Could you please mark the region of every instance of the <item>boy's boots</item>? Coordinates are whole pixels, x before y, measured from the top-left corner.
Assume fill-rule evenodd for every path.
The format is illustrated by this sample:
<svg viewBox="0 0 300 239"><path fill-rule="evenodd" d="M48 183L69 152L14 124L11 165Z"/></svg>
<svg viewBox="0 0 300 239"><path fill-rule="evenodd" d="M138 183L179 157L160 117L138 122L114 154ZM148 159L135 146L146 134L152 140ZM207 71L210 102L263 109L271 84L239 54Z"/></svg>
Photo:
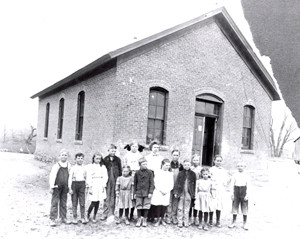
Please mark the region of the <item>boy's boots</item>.
<svg viewBox="0 0 300 239"><path fill-rule="evenodd" d="M142 223L142 219L143 218L139 217L136 224L136 227L141 227Z"/></svg>
<svg viewBox="0 0 300 239"><path fill-rule="evenodd" d="M161 224L161 220L163 219L159 218L158 218L157 222L153 225L156 227L159 226Z"/></svg>
<svg viewBox="0 0 300 239"><path fill-rule="evenodd" d="M142 222L142 226L145 227L147 227L147 218L143 218Z"/></svg>

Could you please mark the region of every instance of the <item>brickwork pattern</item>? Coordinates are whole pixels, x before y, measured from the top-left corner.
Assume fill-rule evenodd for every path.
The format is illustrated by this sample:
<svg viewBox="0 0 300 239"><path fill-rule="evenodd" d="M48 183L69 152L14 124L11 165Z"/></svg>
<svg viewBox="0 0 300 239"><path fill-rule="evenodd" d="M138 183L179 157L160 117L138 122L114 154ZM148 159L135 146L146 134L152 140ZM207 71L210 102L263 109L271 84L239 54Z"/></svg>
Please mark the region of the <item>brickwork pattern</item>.
<svg viewBox="0 0 300 239"><path fill-rule="evenodd" d="M262 160L268 156L269 126L271 115L271 100L246 65L220 30L216 24L212 22L204 26L194 28L184 35L128 59L124 58L119 61L116 68L91 79L85 81L56 94L41 100L39 108L38 139L37 151L45 151L50 154L56 153L63 147L68 149L72 152L83 151L90 156L96 149L105 152L107 147L111 142L121 147L135 139L142 143L146 141L149 88L158 86L168 90L167 124L166 131L166 145L171 149L176 146L182 149L182 158L190 158L193 138L193 129L195 110L195 99L199 92L213 93L223 99L223 120L221 152L225 159L225 166L231 169L240 158L246 160L250 167L260 167ZM241 153L243 113L243 106L247 104L253 105L255 110L254 146L252 154ZM83 89L86 93L85 112L82 145L74 144L76 115L77 94ZM65 117L62 143L56 143L56 137L58 114L58 104L61 94L65 94ZM48 141L43 141L45 106L48 101L51 105ZM170 152L166 151L162 155L169 157ZM126 152L120 150L121 156Z"/></svg>

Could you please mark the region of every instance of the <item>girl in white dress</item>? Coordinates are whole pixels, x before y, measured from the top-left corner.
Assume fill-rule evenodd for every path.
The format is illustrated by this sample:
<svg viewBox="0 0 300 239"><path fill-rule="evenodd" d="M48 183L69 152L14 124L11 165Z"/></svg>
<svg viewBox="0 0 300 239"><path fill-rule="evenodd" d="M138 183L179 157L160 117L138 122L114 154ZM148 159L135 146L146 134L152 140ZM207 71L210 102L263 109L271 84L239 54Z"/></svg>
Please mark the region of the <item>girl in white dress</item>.
<svg viewBox="0 0 300 239"><path fill-rule="evenodd" d="M218 155L216 155L214 159L214 166L210 169L211 179L212 179L215 192L214 202L214 206L216 210L216 225L217 227L221 227L220 219L222 208L223 210L224 199L226 195L226 188L230 182L230 178L228 173L227 170L222 167L223 160L222 156ZM209 220L209 224L213 225L213 212L210 216Z"/></svg>
<svg viewBox="0 0 300 239"><path fill-rule="evenodd" d="M166 224L163 220L165 214L170 201L170 193L173 188L174 184L173 172L169 171L170 167L170 160L168 159L163 159L161 167L161 170L157 171L154 180L155 189L154 190L151 202L151 207L153 211L154 217L157 218L157 222L153 225L155 226L159 226L161 224L165 226Z"/></svg>
<svg viewBox="0 0 300 239"><path fill-rule="evenodd" d="M88 220L90 220L90 215L93 209L94 209L94 215L92 221L96 223L96 218L97 212L99 208L100 203L100 201L102 205L105 198L106 200L106 186L108 179L107 170L105 166L104 166L102 162L103 158L102 154L97 152L93 155L92 160L92 164L88 165L87 166L87 182L89 186L89 193L88 198L91 202L91 203L88 209Z"/></svg>
<svg viewBox="0 0 300 239"><path fill-rule="evenodd" d="M208 223L207 225L208 219L208 213L213 210L212 209L212 188L213 188L211 179L209 177L209 169L204 167L201 171L201 177L196 183L196 194L195 209L200 211L199 212L199 220L200 226L199 224L199 229L208 230ZM204 222L201 226L202 221L202 217L204 213Z"/></svg>

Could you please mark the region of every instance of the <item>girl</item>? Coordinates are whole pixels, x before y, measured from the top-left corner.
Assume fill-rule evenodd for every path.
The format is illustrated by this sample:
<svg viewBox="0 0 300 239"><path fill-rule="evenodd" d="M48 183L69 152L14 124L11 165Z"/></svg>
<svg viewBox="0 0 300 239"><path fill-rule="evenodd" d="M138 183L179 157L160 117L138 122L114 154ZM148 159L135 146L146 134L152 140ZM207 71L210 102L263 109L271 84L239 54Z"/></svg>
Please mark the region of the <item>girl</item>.
<svg viewBox="0 0 300 239"><path fill-rule="evenodd" d="M108 179L107 171L105 166L103 164L103 157L101 153L97 152L93 155L92 160L92 164L88 165L87 168L87 179L88 185L90 185L89 189L89 193L88 197L91 202L87 212L88 220L90 220L90 215L93 209L94 209L94 215L92 221L96 223L96 216L99 208L100 200L102 205L104 203L103 202L106 198L106 186Z"/></svg>
<svg viewBox="0 0 300 239"><path fill-rule="evenodd" d="M124 148L128 150L127 154L124 157L123 161L125 166L129 166L131 170L131 174L133 178L135 173L138 169L139 171L139 164L138 160L143 157L141 153L139 152L142 152L144 148L144 146L140 145L135 141L133 141L133 142L125 146ZM133 222L135 205L135 200L133 200L133 204L130 212L130 216L129 220Z"/></svg>
<svg viewBox="0 0 300 239"><path fill-rule="evenodd" d="M170 192L173 188L174 183L173 178L173 173L169 171L170 167L170 163L169 159L164 159L161 166L161 170L157 172L154 178L154 182L155 188L153 194L152 201L153 213L155 218L157 218L157 222L153 225L155 226L159 226L161 224L165 226L166 224L163 219L166 211L169 204L170 196Z"/></svg>
<svg viewBox="0 0 300 239"><path fill-rule="evenodd" d="M197 181L200 177L201 173L201 169L202 169L200 165L200 156L196 154L192 158L192 164L191 169L196 175L196 179ZM196 224L194 225L199 226L199 218L197 216L198 212L195 208L195 200L192 200L191 205L191 207L189 213L190 223L191 225Z"/></svg>
<svg viewBox="0 0 300 239"><path fill-rule="evenodd" d="M226 187L229 183L230 179L228 172L222 166L223 160L222 156L218 155L216 155L214 159L214 166L210 169L211 177L211 178L213 182L215 193L214 203L216 211L216 225L217 227L221 227L220 219L221 213L222 208L223 210L223 203L226 193ZM212 216L214 215L211 215L209 224L211 224L212 226L213 221Z"/></svg>
<svg viewBox="0 0 300 239"><path fill-rule="evenodd" d="M199 229L203 228L203 230L208 230L208 224L207 226L208 218L208 214L211 210L212 204L212 182L210 178L209 177L209 172L208 168L203 168L201 171L201 177L198 181L197 179L196 188L196 192L197 194L195 204L195 209L200 211L199 212ZM202 224L201 226L203 213L204 213L204 221L203 226Z"/></svg>
<svg viewBox="0 0 300 239"><path fill-rule="evenodd" d="M128 151L124 157L123 162L124 165L130 167L132 174L133 177L135 172L135 171L139 170L139 165L138 160L143 157L141 153L139 153L143 151L143 146L139 145L136 141L134 141L128 145L125 146L125 147Z"/></svg>
<svg viewBox="0 0 300 239"><path fill-rule="evenodd" d="M131 171L129 166L123 166L122 172L122 176L118 177L116 183L116 195L118 199L117 201L118 201L117 205L119 209L119 217L115 223L120 224L124 209L125 209L125 224L130 225L128 215L129 217L129 211L133 206L132 200L133 198L133 178L130 174Z"/></svg>

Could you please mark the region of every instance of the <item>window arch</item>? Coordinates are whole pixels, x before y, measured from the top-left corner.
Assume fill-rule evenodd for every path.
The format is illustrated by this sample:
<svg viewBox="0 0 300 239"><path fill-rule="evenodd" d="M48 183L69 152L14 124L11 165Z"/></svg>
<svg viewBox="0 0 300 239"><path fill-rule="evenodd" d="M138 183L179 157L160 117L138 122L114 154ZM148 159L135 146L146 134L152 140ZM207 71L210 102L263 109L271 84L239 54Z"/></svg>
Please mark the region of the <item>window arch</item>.
<svg viewBox="0 0 300 239"><path fill-rule="evenodd" d="M82 91L78 94L77 106L77 110L76 127L75 140L82 140L83 127L84 113L85 94L85 93L86 92Z"/></svg>
<svg viewBox="0 0 300 239"><path fill-rule="evenodd" d="M242 148L245 149L253 149L253 141L254 123L255 109L253 106L247 105L245 107L244 105L243 122L242 143Z"/></svg>
<svg viewBox="0 0 300 239"><path fill-rule="evenodd" d="M166 128L166 121L167 103L168 91L162 88L156 87L152 87L154 88L150 88L149 97L148 109L148 113L147 132L146 143L149 143L154 140L158 141L161 144L165 144L166 138L165 130Z"/></svg>
<svg viewBox="0 0 300 239"><path fill-rule="evenodd" d="M48 138L48 135L49 121L50 105L50 103L47 103L46 108L45 118L44 133L44 138Z"/></svg>
<svg viewBox="0 0 300 239"><path fill-rule="evenodd" d="M63 126L64 112L64 98L61 98L59 102L59 106L58 119L58 124L57 135L57 139L62 139Z"/></svg>

